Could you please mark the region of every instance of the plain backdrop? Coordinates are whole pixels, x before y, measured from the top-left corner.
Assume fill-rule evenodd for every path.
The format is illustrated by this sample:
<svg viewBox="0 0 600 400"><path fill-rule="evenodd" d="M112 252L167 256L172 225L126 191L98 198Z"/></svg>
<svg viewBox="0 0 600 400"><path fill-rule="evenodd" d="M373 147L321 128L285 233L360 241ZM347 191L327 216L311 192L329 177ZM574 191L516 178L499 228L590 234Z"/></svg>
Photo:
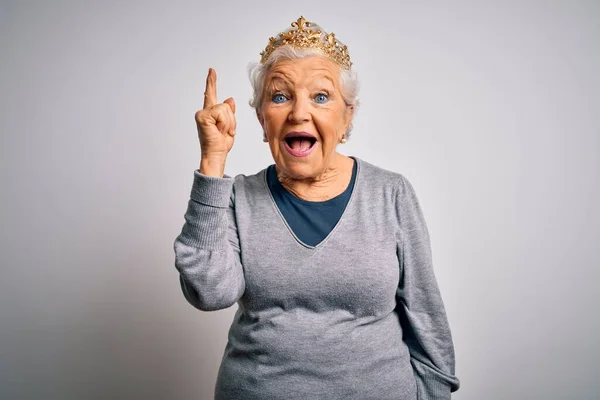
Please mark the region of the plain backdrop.
<svg viewBox="0 0 600 400"><path fill-rule="evenodd" d="M246 69L249 62L257 61L268 40L303 14L347 44L361 83L361 105L354 122L353 137L339 151L404 174L415 187L430 230L435 268L453 334L461 389L452 396L459 400L552 399L597 399L599 395L600 325L599 299L600 179L600 4L596 1L340 1L212 1L175 2L2 1L0 5L1 257L0 294L0 399L210 399L235 307L215 312L198 312L183 299L174 265L173 241L180 232L195 169L201 159L193 114L202 106L205 77L210 66L217 70L219 102L232 95L237 101L238 135L227 165L227 174L252 174L273 162L252 109L247 105L251 92Z"/></svg>

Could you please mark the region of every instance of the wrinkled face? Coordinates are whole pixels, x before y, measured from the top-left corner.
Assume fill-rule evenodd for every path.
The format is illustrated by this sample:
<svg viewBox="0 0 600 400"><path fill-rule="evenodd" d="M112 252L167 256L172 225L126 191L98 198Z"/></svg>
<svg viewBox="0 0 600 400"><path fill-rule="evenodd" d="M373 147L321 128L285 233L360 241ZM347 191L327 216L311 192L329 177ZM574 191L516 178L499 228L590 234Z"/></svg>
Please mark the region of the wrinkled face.
<svg viewBox="0 0 600 400"><path fill-rule="evenodd" d="M314 178L333 166L336 156L336 147L351 122L354 107L346 105L342 97L339 83L340 67L334 62L325 57L311 56L295 60L283 60L272 66L266 77L264 95L258 117L268 139L271 152L278 169L289 177L296 179Z"/></svg>

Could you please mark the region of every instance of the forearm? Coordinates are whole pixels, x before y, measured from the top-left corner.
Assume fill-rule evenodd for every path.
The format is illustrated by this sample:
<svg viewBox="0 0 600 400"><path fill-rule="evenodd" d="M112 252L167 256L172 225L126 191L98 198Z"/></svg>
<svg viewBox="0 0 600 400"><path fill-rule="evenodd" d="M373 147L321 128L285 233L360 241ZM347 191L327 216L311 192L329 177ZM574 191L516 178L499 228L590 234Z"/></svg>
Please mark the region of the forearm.
<svg viewBox="0 0 600 400"><path fill-rule="evenodd" d="M427 283L419 286L418 291L421 295L412 295L416 288L399 290L399 310L404 339L409 349L412 365L417 387L417 400L449 400L452 392L458 390L460 383L455 374L455 355L452 337L443 304L435 280L431 280ZM413 280L425 278L414 276Z"/></svg>
<svg viewBox="0 0 600 400"><path fill-rule="evenodd" d="M203 175L195 171L193 185L183 227L181 233L174 241L175 265L179 272L182 289L186 299L197 308L206 311L224 309L236 303L243 294L245 287L243 271L239 257L239 249L232 238L233 234L229 214L230 201L233 179L228 177L218 178Z"/></svg>
<svg viewBox="0 0 600 400"><path fill-rule="evenodd" d="M452 392L457 390L459 386L459 382L457 378L451 374L445 373L440 373L440 371L430 367L426 364L424 364L414 358L411 358L411 362L415 378L417 390L417 400L450 400Z"/></svg>

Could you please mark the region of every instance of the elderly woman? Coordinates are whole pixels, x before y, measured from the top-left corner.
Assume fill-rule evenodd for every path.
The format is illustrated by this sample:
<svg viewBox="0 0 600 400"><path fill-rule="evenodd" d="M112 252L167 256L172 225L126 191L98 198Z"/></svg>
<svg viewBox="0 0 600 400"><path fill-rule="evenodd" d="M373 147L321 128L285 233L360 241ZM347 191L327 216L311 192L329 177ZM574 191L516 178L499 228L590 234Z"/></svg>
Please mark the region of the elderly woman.
<svg viewBox="0 0 600 400"><path fill-rule="evenodd" d="M199 168L195 172L183 229L174 242L175 261L185 299L198 309L206 311L225 309L235 304L239 306L231 325L215 388L215 399L303 399L377 399L448 399L460 384L454 373L454 349L445 310L434 275L428 231L414 189L405 176L338 152L338 146L347 141L357 103L357 84L346 45L302 17L268 43L261 60L250 69L254 93L253 104L275 163L253 175L226 176L223 171L236 134L235 104L232 98L217 103L215 70L209 69L203 109L195 113L202 155Z"/></svg>

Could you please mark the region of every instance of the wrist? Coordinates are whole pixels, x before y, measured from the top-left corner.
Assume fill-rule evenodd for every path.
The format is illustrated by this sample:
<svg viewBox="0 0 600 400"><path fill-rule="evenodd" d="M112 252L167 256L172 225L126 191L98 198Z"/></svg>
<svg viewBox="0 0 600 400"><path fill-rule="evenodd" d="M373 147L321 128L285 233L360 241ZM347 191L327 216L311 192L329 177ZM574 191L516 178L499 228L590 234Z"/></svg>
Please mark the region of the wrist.
<svg viewBox="0 0 600 400"><path fill-rule="evenodd" d="M204 175L222 178L223 177L225 168L226 158L224 157L220 157L202 156L199 169L200 173Z"/></svg>

